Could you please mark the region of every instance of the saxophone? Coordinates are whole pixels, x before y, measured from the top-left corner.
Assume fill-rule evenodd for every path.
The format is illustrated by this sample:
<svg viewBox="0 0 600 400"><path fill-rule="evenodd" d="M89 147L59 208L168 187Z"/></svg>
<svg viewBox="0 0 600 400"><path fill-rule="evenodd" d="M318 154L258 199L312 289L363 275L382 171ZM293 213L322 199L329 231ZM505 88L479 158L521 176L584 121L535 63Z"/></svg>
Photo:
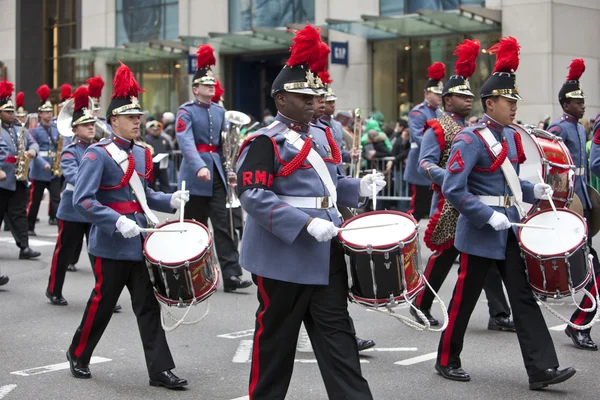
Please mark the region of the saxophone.
<svg viewBox="0 0 600 400"><path fill-rule="evenodd" d="M56 147L56 151L53 155L53 162L51 170L52 171L52 175L58 177L62 176L62 173L60 165L60 157L63 147L64 136L60 135L59 134L59 139L58 139Z"/></svg>
<svg viewBox="0 0 600 400"><path fill-rule="evenodd" d="M28 179L29 171L29 167L30 159L26 153L25 125L23 123L19 136L16 169L15 167L16 181L25 181Z"/></svg>

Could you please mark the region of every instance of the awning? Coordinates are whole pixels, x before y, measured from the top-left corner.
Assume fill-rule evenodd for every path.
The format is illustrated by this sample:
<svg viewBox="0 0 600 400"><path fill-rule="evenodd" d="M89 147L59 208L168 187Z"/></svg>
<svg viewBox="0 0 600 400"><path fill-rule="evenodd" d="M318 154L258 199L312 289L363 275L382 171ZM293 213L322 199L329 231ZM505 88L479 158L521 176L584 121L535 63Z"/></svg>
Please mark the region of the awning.
<svg viewBox="0 0 600 400"><path fill-rule="evenodd" d="M388 17L361 15L362 21L327 19L328 28L345 33L359 36L368 40L375 40L399 38L406 38L427 37L458 34L482 33L501 30L501 11L493 10L477 7L461 5L458 10L446 11L417 10L417 14L410 14L397 17Z"/></svg>
<svg viewBox="0 0 600 400"><path fill-rule="evenodd" d="M120 47L113 48L99 47L92 47L88 50L72 50L61 57L72 58L92 61L99 57L105 59L107 63L117 63L119 60L125 62L144 62L162 60L179 60L183 58L187 58L188 52L188 46L178 42L158 40L154 41L139 43L127 43Z"/></svg>

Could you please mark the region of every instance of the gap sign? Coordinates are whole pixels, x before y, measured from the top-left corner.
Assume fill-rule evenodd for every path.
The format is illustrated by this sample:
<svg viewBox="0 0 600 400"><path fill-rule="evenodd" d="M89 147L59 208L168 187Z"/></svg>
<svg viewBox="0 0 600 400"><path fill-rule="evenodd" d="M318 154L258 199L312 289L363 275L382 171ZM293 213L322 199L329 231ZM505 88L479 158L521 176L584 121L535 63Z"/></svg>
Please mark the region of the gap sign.
<svg viewBox="0 0 600 400"><path fill-rule="evenodd" d="M348 65L348 42L335 42L331 41L331 64L337 64Z"/></svg>
<svg viewBox="0 0 600 400"><path fill-rule="evenodd" d="M195 73L197 69L196 64L196 60L197 58L195 54L193 55L188 55L188 74L192 75L195 74Z"/></svg>

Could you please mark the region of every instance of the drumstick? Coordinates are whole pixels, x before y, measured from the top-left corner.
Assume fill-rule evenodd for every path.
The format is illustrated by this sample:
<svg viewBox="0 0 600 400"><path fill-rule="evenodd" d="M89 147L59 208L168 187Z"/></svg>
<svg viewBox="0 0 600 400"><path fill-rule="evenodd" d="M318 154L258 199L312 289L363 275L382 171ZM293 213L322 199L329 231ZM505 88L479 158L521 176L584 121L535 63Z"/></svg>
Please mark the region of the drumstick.
<svg viewBox="0 0 600 400"><path fill-rule="evenodd" d="M184 212L185 202L182 202L182 204L180 208L179 219L180 224L183 224L184 220ZM182 181L181 190L184 191L185 191L185 180Z"/></svg>
<svg viewBox="0 0 600 400"><path fill-rule="evenodd" d="M395 223L391 223L376 225L364 226L358 227L354 227L338 228L338 232L350 231L355 230L367 229L372 228L378 228L392 226L400 224L397 222Z"/></svg>
<svg viewBox="0 0 600 400"><path fill-rule="evenodd" d="M155 232L153 233L160 232L183 232L187 232L187 229L166 229L146 228L140 228L140 232Z"/></svg>
<svg viewBox="0 0 600 400"><path fill-rule="evenodd" d="M372 198L373 206L373 211L375 211L377 210L376 205L376 199L377 189L375 183L372 183L372 188L373 194ZM373 169L372 172L374 174L376 173L376 169Z"/></svg>
<svg viewBox="0 0 600 400"><path fill-rule="evenodd" d="M519 223L511 223L512 226L526 228L542 229L549 230L554 230L554 228L552 227L548 227L539 225L535 225Z"/></svg>
<svg viewBox="0 0 600 400"><path fill-rule="evenodd" d="M548 198L548 200L552 208L557 219L559 219L559 215L558 214L555 206L551 197L552 196L547 196ZM545 182L541 173L538 169L537 172L538 176L543 184Z"/></svg>

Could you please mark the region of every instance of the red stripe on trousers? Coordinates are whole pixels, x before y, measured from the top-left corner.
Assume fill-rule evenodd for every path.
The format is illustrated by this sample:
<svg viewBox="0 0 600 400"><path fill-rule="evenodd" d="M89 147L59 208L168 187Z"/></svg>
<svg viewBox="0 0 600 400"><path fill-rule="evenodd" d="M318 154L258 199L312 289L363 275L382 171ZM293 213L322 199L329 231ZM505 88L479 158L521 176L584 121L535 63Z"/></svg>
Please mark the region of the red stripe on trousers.
<svg viewBox="0 0 600 400"><path fill-rule="evenodd" d="M588 314L587 312L584 312L578 309L577 311L578 315L574 322L572 323L579 325L583 323L585 319ZM590 308L591 306L591 301L589 297L585 295L585 298L581 307L582 308ZM597 290L597 286L593 285L590 291L590 294L594 297L596 297ZM599 274L596 279L597 281L600 280L600 274Z"/></svg>
<svg viewBox="0 0 600 400"><path fill-rule="evenodd" d="M447 366L450 353L450 344L457 315L460 308L464 287L464 282L467 274L468 258L468 254L464 253L461 253L460 264L460 273L457 280L455 291L452 300L452 309L449 316L448 326L444 332L444 338L442 344L442 354L440 362L440 366Z"/></svg>
<svg viewBox="0 0 600 400"><path fill-rule="evenodd" d="M270 303L269 297L268 297L264 288L262 276L257 276L257 285L264 304L263 309L257 317L259 328L254 337L254 344L252 360L251 381L249 389L249 400L252 400L254 390L258 382L259 376L259 343L260 337L264 329L263 319L264 315L268 308Z"/></svg>
<svg viewBox="0 0 600 400"><path fill-rule="evenodd" d="M79 343L74 352L75 357L79 358L86 347L90 332L98 309L98 305L102 297L101 290L103 280L102 271L102 260L100 257L96 257L96 261L94 267L94 269L97 280L94 290L96 294L91 302L82 331Z"/></svg>
<svg viewBox="0 0 600 400"><path fill-rule="evenodd" d="M31 180L30 195L29 201L27 207L27 214L28 216L30 212L30 208L32 204L32 200L34 191L34 180Z"/></svg>
<svg viewBox="0 0 600 400"><path fill-rule="evenodd" d="M436 251L430 257L426 266L425 273L425 278L429 283L429 279L431 275L432 269L433 271L433 266L435 262L441 253ZM416 302L416 306L420 308L420 303L421 305L422 298L426 290L431 290L426 285L425 289L420 292L417 297Z"/></svg>
<svg viewBox="0 0 600 400"><path fill-rule="evenodd" d="M59 220L59 231L55 250L53 256L51 267L50 281L49 288L50 293L54 294L54 290L56 274L57 260L62 247L62 235L64 227L64 223L63 220Z"/></svg>
<svg viewBox="0 0 600 400"><path fill-rule="evenodd" d="M417 189L415 184L412 184L411 187L411 197L410 208L407 212L407 213L412 215L415 211L416 197L416 193Z"/></svg>

